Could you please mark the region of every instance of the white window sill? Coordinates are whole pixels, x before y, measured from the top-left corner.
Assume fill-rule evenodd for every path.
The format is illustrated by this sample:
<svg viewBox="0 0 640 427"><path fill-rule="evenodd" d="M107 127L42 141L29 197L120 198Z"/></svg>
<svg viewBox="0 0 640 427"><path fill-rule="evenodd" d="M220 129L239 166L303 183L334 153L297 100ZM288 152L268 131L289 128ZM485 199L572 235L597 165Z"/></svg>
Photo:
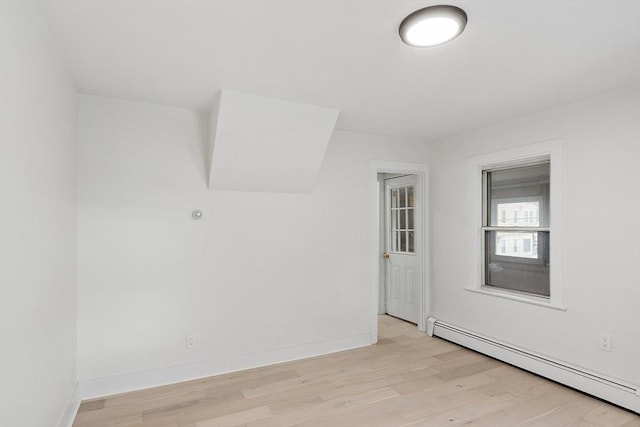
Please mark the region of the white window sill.
<svg viewBox="0 0 640 427"><path fill-rule="evenodd" d="M491 289L484 287L478 288L466 287L465 290L473 292L502 298L525 303L549 308L557 310L566 311L567 307L563 305L552 303L548 298L524 295L503 290Z"/></svg>

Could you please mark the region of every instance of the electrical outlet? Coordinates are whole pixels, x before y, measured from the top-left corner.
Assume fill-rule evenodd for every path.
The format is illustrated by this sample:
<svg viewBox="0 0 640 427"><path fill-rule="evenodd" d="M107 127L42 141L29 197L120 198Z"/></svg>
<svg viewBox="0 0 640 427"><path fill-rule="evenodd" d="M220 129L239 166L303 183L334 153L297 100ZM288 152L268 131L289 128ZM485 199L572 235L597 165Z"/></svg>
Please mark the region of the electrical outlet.
<svg viewBox="0 0 640 427"><path fill-rule="evenodd" d="M612 342L611 335L606 333L600 333L600 337L599 346L600 350L611 352L612 350Z"/></svg>
<svg viewBox="0 0 640 427"><path fill-rule="evenodd" d="M197 346L198 344L197 334L187 334L186 337L186 349L191 349Z"/></svg>

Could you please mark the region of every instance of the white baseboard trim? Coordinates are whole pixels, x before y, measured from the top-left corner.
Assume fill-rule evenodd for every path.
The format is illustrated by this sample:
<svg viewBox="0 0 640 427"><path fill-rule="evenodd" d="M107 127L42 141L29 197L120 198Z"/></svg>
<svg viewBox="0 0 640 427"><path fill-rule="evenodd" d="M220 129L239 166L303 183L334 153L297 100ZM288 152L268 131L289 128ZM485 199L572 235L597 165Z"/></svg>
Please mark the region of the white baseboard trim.
<svg viewBox="0 0 640 427"><path fill-rule="evenodd" d="M511 345L441 321L430 317L427 322L433 335L466 347L568 386L600 398L640 414L640 387L618 379L610 378L600 374L520 348Z"/></svg>
<svg viewBox="0 0 640 427"><path fill-rule="evenodd" d="M59 427L72 427L76 415L80 405L81 401L79 394L79 384L76 382L64 412L58 424Z"/></svg>
<svg viewBox="0 0 640 427"><path fill-rule="evenodd" d="M254 368L333 353L366 346L373 344L370 333L365 333L326 341L302 344L289 347L279 348L252 353L235 355L223 358L150 370L94 379L80 380L78 390L79 401L97 398L192 380Z"/></svg>

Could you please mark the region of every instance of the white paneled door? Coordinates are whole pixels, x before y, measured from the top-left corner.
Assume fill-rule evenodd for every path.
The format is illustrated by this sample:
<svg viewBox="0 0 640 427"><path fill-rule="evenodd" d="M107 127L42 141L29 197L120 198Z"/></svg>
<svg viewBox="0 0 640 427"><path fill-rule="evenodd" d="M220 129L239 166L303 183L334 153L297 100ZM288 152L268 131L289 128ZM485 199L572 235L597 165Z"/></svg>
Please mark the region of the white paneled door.
<svg viewBox="0 0 640 427"><path fill-rule="evenodd" d="M414 323L418 322L418 289L419 267L416 252L419 222L416 213L419 193L417 189L417 179L415 175L409 175L385 180L386 203L385 208L385 252L383 256L386 260L386 310L388 314Z"/></svg>

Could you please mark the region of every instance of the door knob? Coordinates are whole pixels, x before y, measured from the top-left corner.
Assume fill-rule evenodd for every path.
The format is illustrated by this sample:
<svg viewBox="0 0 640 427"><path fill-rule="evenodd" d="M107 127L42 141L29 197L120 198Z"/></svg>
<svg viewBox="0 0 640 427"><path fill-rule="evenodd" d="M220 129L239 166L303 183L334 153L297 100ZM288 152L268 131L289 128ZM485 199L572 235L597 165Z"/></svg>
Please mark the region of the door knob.
<svg viewBox="0 0 640 427"><path fill-rule="evenodd" d="M385 252L384 254L383 252L383 256L385 259L389 259L390 255L389 254Z"/></svg>

